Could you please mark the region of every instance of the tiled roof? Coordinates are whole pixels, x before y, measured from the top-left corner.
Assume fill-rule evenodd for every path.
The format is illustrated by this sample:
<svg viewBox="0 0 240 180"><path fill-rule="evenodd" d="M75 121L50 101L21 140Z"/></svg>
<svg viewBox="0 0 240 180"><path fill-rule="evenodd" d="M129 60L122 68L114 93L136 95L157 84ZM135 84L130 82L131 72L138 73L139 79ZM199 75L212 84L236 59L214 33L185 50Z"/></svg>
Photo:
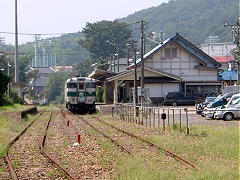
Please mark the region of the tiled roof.
<svg viewBox="0 0 240 180"><path fill-rule="evenodd" d="M35 80L35 86L38 87L44 87L46 84L48 80L48 78L46 77L39 77ZM34 85L33 81L30 81L29 84L29 86L32 86L30 87L34 86Z"/></svg>
<svg viewBox="0 0 240 180"><path fill-rule="evenodd" d="M33 67L33 69L38 71L39 74L51 74L56 72L53 68L49 67Z"/></svg>
<svg viewBox="0 0 240 180"><path fill-rule="evenodd" d="M211 57L216 60L216 61L221 63L230 61L234 60L234 57L230 56L213 56L215 57Z"/></svg>

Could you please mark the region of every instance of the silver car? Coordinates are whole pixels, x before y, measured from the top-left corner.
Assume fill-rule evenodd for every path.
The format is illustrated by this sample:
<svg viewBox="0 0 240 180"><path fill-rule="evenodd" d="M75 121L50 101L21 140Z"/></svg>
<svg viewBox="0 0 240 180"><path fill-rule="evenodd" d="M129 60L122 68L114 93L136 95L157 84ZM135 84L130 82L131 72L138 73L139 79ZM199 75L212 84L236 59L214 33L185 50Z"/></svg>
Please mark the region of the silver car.
<svg viewBox="0 0 240 180"><path fill-rule="evenodd" d="M237 106L229 108L218 109L218 110L214 112L214 119L222 119L227 120L240 119L240 105Z"/></svg>
<svg viewBox="0 0 240 180"><path fill-rule="evenodd" d="M231 120L236 119L240 119L240 93L233 95L231 99L229 101L226 106L224 106L221 108L217 108L217 109L214 113L214 118L217 119Z"/></svg>

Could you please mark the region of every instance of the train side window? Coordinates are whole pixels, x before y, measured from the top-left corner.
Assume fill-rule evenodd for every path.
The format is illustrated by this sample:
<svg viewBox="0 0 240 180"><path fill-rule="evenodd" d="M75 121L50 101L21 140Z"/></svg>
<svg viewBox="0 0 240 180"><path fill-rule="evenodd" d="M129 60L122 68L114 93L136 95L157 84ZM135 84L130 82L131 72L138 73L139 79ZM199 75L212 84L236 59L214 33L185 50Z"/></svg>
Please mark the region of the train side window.
<svg viewBox="0 0 240 180"><path fill-rule="evenodd" d="M77 84L75 83L67 83L67 88L76 88L77 86Z"/></svg>
<svg viewBox="0 0 240 180"><path fill-rule="evenodd" d="M94 83L87 83L86 86L86 88L96 88L96 84Z"/></svg>
<svg viewBox="0 0 240 180"><path fill-rule="evenodd" d="M84 88L84 84L79 84L79 90L83 90Z"/></svg>

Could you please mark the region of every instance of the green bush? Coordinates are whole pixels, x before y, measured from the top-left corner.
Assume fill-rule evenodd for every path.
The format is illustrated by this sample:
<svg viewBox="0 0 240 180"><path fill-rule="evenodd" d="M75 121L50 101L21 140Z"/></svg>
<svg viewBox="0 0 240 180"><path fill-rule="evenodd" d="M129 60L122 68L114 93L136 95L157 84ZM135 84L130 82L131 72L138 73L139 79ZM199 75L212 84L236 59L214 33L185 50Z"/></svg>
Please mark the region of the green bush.
<svg viewBox="0 0 240 180"><path fill-rule="evenodd" d="M102 87L98 88L96 90L96 101L99 102L104 102L103 96L104 94L104 88Z"/></svg>
<svg viewBox="0 0 240 180"><path fill-rule="evenodd" d="M6 106L13 105L13 103L10 99L10 98L6 96L2 96L0 99L1 102L0 103L1 105Z"/></svg>
<svg viewBox="0 0 240 180"><path fill-rule="evenodd" d="M12 103L23 104L23 102L21 98L19 97L17 92L13 90L11 90L10 95L10 100Z"/></svg>

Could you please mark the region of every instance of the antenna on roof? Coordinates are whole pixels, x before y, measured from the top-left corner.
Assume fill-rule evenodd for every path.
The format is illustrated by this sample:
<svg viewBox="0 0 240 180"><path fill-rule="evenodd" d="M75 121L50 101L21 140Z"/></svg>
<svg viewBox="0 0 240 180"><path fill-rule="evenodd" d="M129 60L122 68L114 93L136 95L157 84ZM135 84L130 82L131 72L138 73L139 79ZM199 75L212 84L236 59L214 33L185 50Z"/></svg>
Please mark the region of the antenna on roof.
<svg viewBox="0 0 240 180"><path fill-rule="evenodd" d="M163 31L161 31L160 34L160 43L163 44Z"/></svg>

